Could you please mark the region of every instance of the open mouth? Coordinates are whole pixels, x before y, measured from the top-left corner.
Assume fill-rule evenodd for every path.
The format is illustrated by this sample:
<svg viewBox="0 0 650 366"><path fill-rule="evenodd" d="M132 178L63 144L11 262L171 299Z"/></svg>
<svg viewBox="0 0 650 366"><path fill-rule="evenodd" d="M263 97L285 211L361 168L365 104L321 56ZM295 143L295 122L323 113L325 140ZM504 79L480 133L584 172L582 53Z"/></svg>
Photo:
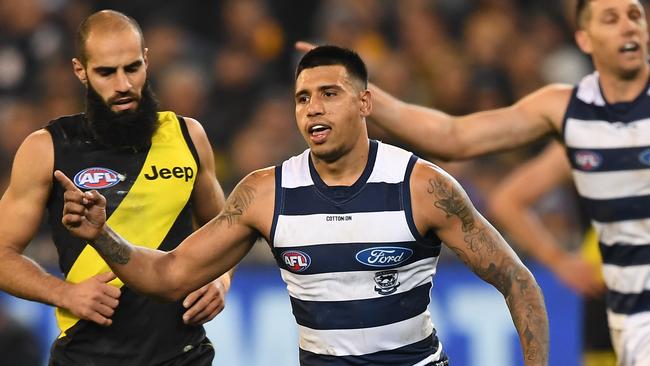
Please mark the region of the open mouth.
<svg viewBox="0 0 650 366"><path fill-rule="evenodd" d="M314 124L308 128L308 133L309 131L311 141L317 144L324 143L329 135L331 130L330 126L323 124Z"/></svg>
<svg viewBox="0 0 650 366"><path fill-rule="evenodd" d="M327 130L331 130L331 127L321 124L317 124L312 126L309 128L309 133L312 135L316 135L321 134L327 131Z"/></svg>
<svg viewBox="0 0 650 366"><path fill-rule="evenodd" d="M619 52L624 53L633 52L637 52L640 48L640 47L639 43L631 41L630 42L626 42L623 46L619 48Z"/></svg>

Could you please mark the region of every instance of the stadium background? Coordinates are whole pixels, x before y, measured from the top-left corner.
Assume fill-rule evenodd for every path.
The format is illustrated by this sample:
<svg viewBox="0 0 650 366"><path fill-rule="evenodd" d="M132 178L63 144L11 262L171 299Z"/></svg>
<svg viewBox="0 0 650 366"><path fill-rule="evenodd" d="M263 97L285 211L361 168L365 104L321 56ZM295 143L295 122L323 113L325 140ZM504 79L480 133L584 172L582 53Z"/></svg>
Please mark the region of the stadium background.
<svg viewBox="0 0 650 366"><path fill-rule="evenodd" d="M172 1L0 0L0 117L0 193L7 187L13 155L24 137L56 116L79 112L83 107L83 89L71 71L75 30L81 19L96 10L109 7L130 14L142 25L149 54L149 76L163 108L201 120L213 145L218 176L227 193L245 173L276 163L306 148L294 125L292 89L294 64L301 55L292 48L296 39L355 48L368 63L371 80L389 92L411 102L434 106L455 115L507 105L550 81L574 83L591 70L589 59L574 46L572 35L572 1L552 0L316 0L308 1L280 0ZM297 365L296 332L288 300L265 243L258 243L237 272L225 312L207 326L218 352L215 365ZM454 365L520 365L517 339L500 293L479 281L448 252L443 253L432 295L432 312L441 337ZM579 365L580 301L537 264L527 260L544 289L551 320L553 365ZM461 182L479 210L486 214L485 201L491 190L510 169L540 151L544 141L534 146L470 161L440 164ZM571 185L550 192L536 208L547 225L570 249L578 246L583 228ZM0 311L31 330L39 345L33 350L45 356L56 332L51 308L16 299L0 292ZM57 273L56 251L50 241L46 224L26 253ZM369 123L371 137L392 143L396 142Z"/></svg>

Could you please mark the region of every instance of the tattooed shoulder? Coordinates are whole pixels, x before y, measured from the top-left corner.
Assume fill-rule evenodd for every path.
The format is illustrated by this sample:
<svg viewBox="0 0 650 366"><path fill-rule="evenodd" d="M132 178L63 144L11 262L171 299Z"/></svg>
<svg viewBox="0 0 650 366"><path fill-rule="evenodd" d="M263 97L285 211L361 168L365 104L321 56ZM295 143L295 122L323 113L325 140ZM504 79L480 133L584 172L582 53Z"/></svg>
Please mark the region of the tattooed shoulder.
<svg viewBox="0 0 650 366"><path fill-rule="evenodd" d="M493 234L488 230L475 213L470 201L468 197L462 192L462 188L453 182L452 178L447 179L442 175L437 175L429 178L427 192L431 197L434 206L444 212L447 218L457 217L461 221L462 227L463 239L467 245L467 249L475 253L485 251L484 254L493 254L496 252L497 244Z"/></svg>
<svg viewBox="0 0 650 366"><path fill-rule="evenodd" d="M229 197L226 202L225 208L222 211L217 218L217 221L226 221L229 226L237 222L250 206L255 199L256 191L252 185L242 182L235 189Z"/></svg>

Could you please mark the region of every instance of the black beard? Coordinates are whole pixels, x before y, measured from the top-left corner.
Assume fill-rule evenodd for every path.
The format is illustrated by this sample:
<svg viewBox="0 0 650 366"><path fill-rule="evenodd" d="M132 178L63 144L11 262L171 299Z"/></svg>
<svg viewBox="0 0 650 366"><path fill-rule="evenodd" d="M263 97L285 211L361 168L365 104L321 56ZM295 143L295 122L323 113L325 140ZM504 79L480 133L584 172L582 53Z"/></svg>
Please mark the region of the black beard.
<svg viewBox="0 0 650 366"><path fill-rule="evenodd" d="M132 111L128 110L115 113L89 83L86 89L86 116L87 126L94 139L103 146L111 148L131 148L137 150L145 149L150 146L152 137L158 126L158 118L157 113L159 105L157 100L147 81L143 86L141 98L139 99L137 108ZM128 93L120 96L136 97Z"/></svg>

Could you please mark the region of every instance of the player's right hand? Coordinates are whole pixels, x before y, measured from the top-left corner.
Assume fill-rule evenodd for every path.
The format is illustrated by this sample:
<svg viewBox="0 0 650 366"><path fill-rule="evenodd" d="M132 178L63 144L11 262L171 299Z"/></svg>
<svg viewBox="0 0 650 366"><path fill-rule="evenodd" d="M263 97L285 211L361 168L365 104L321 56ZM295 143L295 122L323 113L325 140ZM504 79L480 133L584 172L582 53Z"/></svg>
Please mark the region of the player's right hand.
<svg viewBox="0 0 650 366"><path fill-rule="evenodd" d="M116 278L116 275L111 272L107 272L96 275L76 284L69 284L68 289L64 295L64 299L63 307L69 311L80 319L91 321L104 326L110 326L112 323L112 317L119 302L119 298L121 293L120 289L107 283Z"/></svg>
<svg viewBox="0 0 650 366"><path fill-rule="evenodd" d="M95 240L101 233L106 220L106 201L105 197L95 190L83 192L61 171L58 170L54 172L54 176L65 190L62 223L72 234L82 239L89 240Z"/></svg>

